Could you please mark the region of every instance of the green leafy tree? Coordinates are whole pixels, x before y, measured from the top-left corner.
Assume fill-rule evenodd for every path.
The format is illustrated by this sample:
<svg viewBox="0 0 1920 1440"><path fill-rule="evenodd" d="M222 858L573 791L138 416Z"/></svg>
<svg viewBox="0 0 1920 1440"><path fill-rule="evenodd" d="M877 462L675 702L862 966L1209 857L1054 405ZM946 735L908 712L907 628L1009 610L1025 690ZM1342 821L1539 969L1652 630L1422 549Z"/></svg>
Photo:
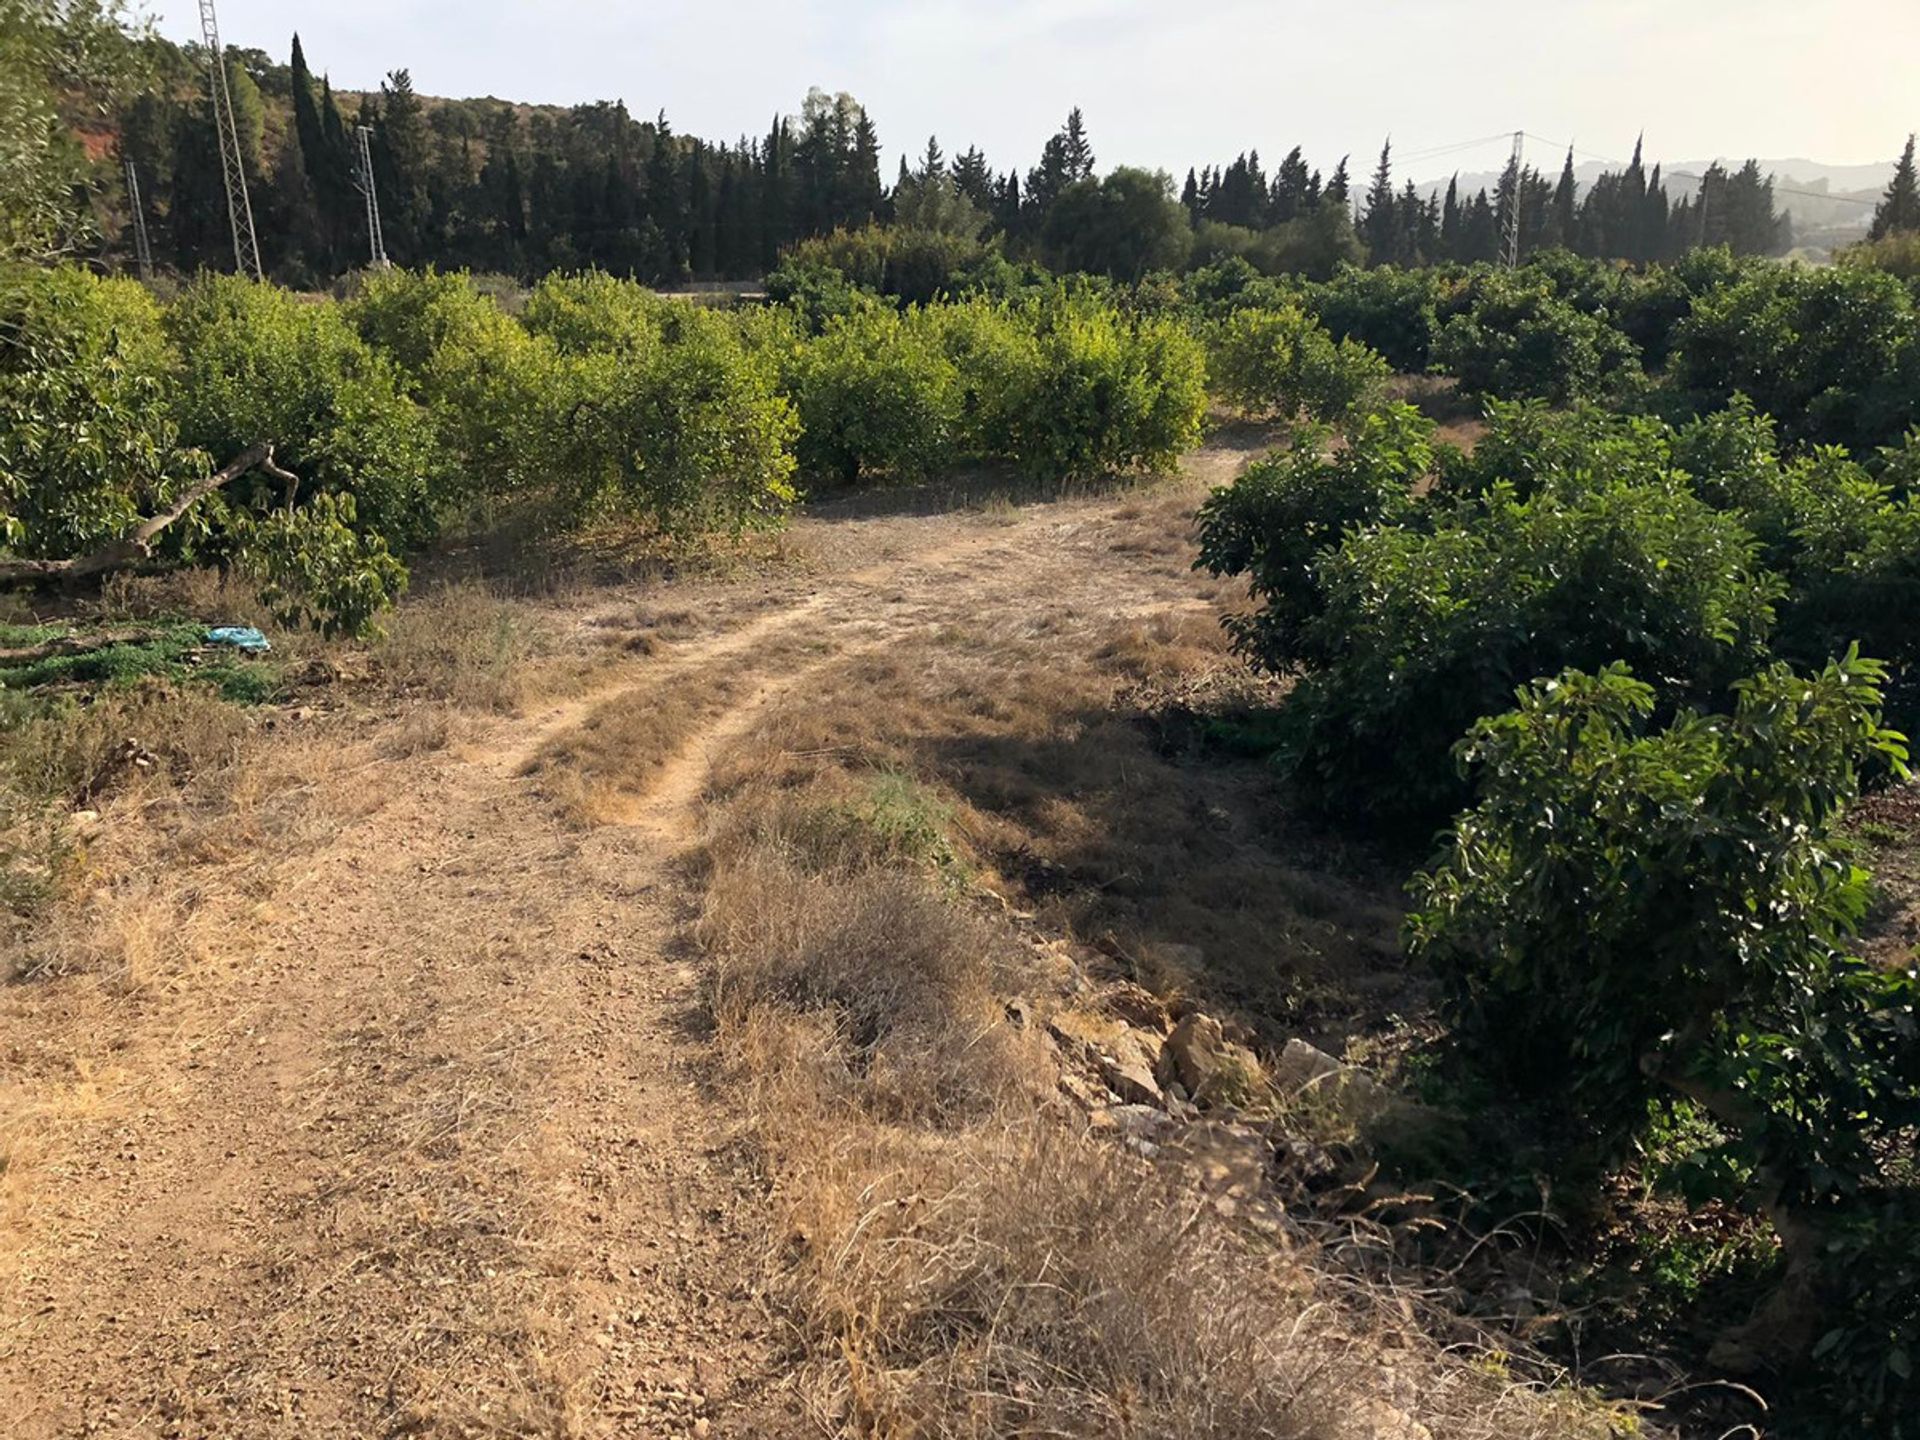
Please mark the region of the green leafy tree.
<svg viewBox="0 0 1920 1440"><path fill-rule="evenodd" d="M1072 182L1053 203L1042 232L1043 249L1054 268L1106 275L1119 280L1136 281L1152 270L1178 269L1185 261L1192 241L1186 214L1173 194L1170 179L1164 173L1121 167L1099 182L1087 179Z"/></svg>
<svg viewBox="0 0 1920 1440"><path fill-rule="evenodd" d="M95 176L70 128L73 121L84 116L98 121L142 88L143 66L135 35L120 0L5 0L0 5L0 263L72 252L92 234L91 195Z"/></svg>
<svg viewBox="0 0 1920 1440"><path fill-rule="evenodd" d="M1337 341L1301 310L1290 308L1243 308L1221 324L1214 335L1212 371L1219 395L1248 415L1289 417L1301 413L1329 422L1348 414L1374 393L1390 372L1386 360L1365 346L1351 340Z"/></svg>
<svg viewBox="0 0 1920 1440"><path fill-rule="evenodd" d="M1657 693L1619 665L1538 682L1519 691L1518 708L1477 725L1459 755L1478 775L1476 803L1458 817L1439 866L1415 879L1410 944L1450 983L1455 1021L1476 1054L1554 1112L1562 1138L1618 1156L1661 1109L1685 1105L1708 1117L1719 1142L1694 1168L1771 1222L1784 1247L1780 1288L1719 1349L1780 1364L1823 1365L1831 1410L1876 1435L1899 1436L1914 1397L1909 1353L1916 1295L1856 1284L1878 1263L1900 1265L1919 1209L1886 1163L1920 1121L1919 974L1867 964L1850 947L1871 900L1870 883L1837 828L1867 764L1903 767L1905 744L1879 721L1883 668L1852 651L1809 676L1778 665L1738 684L1731 715L1683 714L1650 731Z"/></svg>

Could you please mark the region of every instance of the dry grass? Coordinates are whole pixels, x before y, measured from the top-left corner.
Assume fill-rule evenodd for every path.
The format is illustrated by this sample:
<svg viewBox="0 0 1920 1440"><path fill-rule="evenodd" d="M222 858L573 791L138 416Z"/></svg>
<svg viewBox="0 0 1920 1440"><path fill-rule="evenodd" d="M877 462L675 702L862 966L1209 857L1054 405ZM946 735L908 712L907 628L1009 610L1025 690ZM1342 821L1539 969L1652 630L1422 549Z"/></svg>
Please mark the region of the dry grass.
<svg viewBox="0 0 1920 1440"><path fill-rule="evenodd" d="M535 694L565 686L555 639L525 605L502 599L471 582L446 585L402 604L385 623L384 632L372 649L382 680L405 696L445 701L464 709L512 713Z"/></svg>
<svg viewBox="0 0 1920 1440"><path fill-rule="evenodd" d="M699 937L708 958L708 1000L748 1141L770 1178L781 1220L771 1279L804 1361L798 1382L823 1433L884 1437L1101 1436L1275 1437L1279 1440L1540 1440L1611 1435L1617 1416L1578 1392L1524 1379L1385 1275L1377 1243L1358 1264L1323 1253L1318 1230L1216 1205L1181 1165L1144 1161L1059 1096L1060 1059L1023 1002L1080 1003L1089 970L1121 971L1216 1004L1258 998L1257 1022L1311 1007L1316 988L1397 971L1392 898L1293 857L1267 822L1273 793L1256 768L1188 767L1167 753L1150 713L1166 695L1191 695L1233 670L1212 615L1180 605L1119 617L1060 597L1049 609L975 613L913 649L851 655L817 674L714 765ZM1173 588L1188 583L1162 502L1149 495L1084 543L1109 549L1128 536Z"/></svg>

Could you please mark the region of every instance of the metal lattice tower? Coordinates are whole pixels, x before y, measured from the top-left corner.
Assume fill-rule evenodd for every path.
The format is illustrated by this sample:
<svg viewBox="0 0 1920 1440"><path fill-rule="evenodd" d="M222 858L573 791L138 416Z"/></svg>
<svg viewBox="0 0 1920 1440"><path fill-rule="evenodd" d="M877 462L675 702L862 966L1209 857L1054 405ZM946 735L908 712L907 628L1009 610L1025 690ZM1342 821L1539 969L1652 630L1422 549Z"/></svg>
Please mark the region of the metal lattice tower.
<svg viewBox="0 0 1920 1440"><path fill-rule="evenodd" d="M385 251L371 156L372 129L364 125L356 127L357 156L355 183L362 193L364 198L372 268L382 270L389 268L390 263Z"/></svg>
<svg viewBox="0 0 1920 1440"><path fill-rule="evenodd" d="M198 0L204 42L209 58L210 95L221 159L237 272L257 281L263 276L241 152L234 120L223 47L219 35L213 0Z"/></svg>
<svg viewBox="0 0 1920 1440"><path fill-rule="evenodd" d="M149 238L136 166L131 156L123 160L130 207L136 262L142 281L151 282L153 269Z"/></svg>
<svg viewBox="0 0 1920 1440"><path fill-rule="evenodd" d="M1522 194L1523 190L1523 152L1525 131L1515 131L1510 169L1513 181L1508 199L1502 243L1502 262L1509 269L1517 267L1520 255Z"/></svg>

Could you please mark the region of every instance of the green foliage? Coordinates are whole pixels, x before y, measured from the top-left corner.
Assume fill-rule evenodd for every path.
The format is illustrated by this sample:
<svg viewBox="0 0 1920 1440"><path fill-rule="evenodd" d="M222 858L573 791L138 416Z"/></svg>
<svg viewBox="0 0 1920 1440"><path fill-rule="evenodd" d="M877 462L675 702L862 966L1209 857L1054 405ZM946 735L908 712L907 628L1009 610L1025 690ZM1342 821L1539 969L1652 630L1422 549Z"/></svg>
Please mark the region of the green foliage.
<svg viewBox="0 0 1920 1440"><path fill-rule="evenodd" d="M1625 384L1639 373L1633 344L1601 316L1584 312L1554 294L1551 286L1531 277L1491 271L1476 278L1465 307L1446 321L1433 344L1435 366L1459 378L1462 388L1470 393L1506 398L1540 397L1560 402L1597 395Z"/></svg>
<svg viewBox="0 0 1920 1440"><path fill-rule="evenodd" d="M1870 901L1870 883L1835 830L1867 764L1902 765L1904 740L1879 722L1883 667L1852 650L1810 677L1779 664L1738 685L1731 715L1684 714L1650 731L1657 695L1622 666L1564 674L1521 690L1516 710L1478 724L1459 755L1478 775L1477 803L1459 817L1438 866L1415 879L1409 942L1447 981L1459 1034L1477 1059L1554 1113L1566 1147L1612 1154L1644 1132L1660 1098L1682 1096L1712 1116L1721 1164L1700 1167L1779 1228L1791 1270L1810 1275L1829 1319L1811 1357L1829 1416L1896 1437L1915 1397L1911 1371L1916 1200L1912 1175L1889 1169L1920 1121L1920 972L1875 968L1848 949Z"/></svg>
<svg viewBox="0 0 1920 1440"><path fill-rule="evenodd" d="M1087 178L1066 186L1050 208L1041 238L1049 264L1057 271L1105 275L1117 280L1136 281L1151 271L1179 269L1185 262L1193 239L1187 214L1173 197L1171 183L1165 174L1123 167L1097 182Z"/></svg>
<svg viewBox="0 0 1920 1440"><path fill-rule="evenodd" d="M561 353L574 356L614 353L626 356L644 356L660 343L662 326L674 303L660 298L645 286L598 271L575 274L550 273L530 292L520 319L530 334L550 339Z"/></svg>
<svg viewBox="0 0 1920 1440"><path fill-rule="evenodd" d="M1362 403L1390 373L1386 360L1362 344L1351 340L1336 341L1301 310L1288 307L1277 309L1240 309L1221 323L1213 336L1212 371L1216 387L1223 398L1248 414L1286 417L1303 412L1318 420L1337 420Z"/></svg>
<svg viewBox="0 0 1920 1440"><path fill-rule="evenodd" d="M1238 649L1257 665L1279 671L1302 657L1300 628L1320 613L1321 596L1312 568L1319 555L1359 529L1404 519L1414 507L1412 488L1433 464L1432 425L1411 406L1395 405L1361 416L1333 447L1331 431L1297 429L1287 450L1251 464L1231 485L1216 488L1199 510L1200 552L1196 565L1219 575L1247 575L1258 609L1226 620Z"/></svg>
<svg viewBox="0 0 1920 1440"><path fill-rule="evenodd" d="M1813 270L1783 264L1750 268L1739 281L1701 294L1677 331L1670 378L1677 389L1703 408L1719 407L1740 392L1777 420L1791 440L1843 444L1863 453L1893 442L1920 421L1920 324L1912 292L1894 275L1856 266Z"/></svg>
<svg viewBox="0 0 1920 1440"><path fill-rule="evenodd" d="M396 547L417 544L435 529L435 487L441 461L427 417L404 395L394 368L360 338L338 306L306 303L287 291L227 276L202 275L169 309L166 324L181 353L182 371L174 403L185 438L223 460L263 441L275 447L278 462L299 477L304 488L354 495L359 523ZM282 499L274 483L263 477L229 488L244 509L259 510Z"/></svg>
<svg viewBox="0 0 1920 1440"><path fill-rule="evenodd" d="M836 279L848 287L893 299L902 306L921 305L974 292L990 282L998 257L972 235L904 223L893 226L874 225L806 240L790 249L766 282L769 297L779 302L798 301L825 314L840 314L857 307L845 302L827 305L826 298L835 294Z"/></svg>
<svg viewBox="0 0 1920 1440"><path fill-rule="evenodd" d="M276 511L244 525L241 562L260 583L261 597L284 625L306 624L328 635L363 635L372 632L376 618L406 586L406 572L379 535L358 529L355 502L350 494L321 494L297 509Z"/></svg>
<svg viewBox="0 0 1920 1440"><path fill-rule="evenodd" d="M17 693L53 686L103 686L127 688L151 677L210 688L223 698L241 704L258 704L275 697L282 687L278 668L269 660L235 657L217 652L210 657L205 641L206 625L198 620L156 626L147 632L101 648L54 655L21 664L0 664L0 686ZM36 643L57 634L74 633L65 626L43 637L7 637L7 643Z"/></svg>
<svg viewBox="0 0 1920 1440"><path fill-rule="evenodd" d="M90 195L92 177L85 152L71 126L83 118L96 123L137 90L143 75L137 35L120 0L6 0L0 7L0 264L22 259L41 260L70 250L91 232Z"/></svg>
<svg viewBox="0 0 1920 1440"><path fill-rule="evenodd" d="M1412 373L1424 372L1428 366L1436 325L1434 272L1384 266L1370 269L1344 265L1333 279L1312 289L1307 300L1313 314L1337 339L1357 341L1384 356L1395 370Z"/></svg>
<svg viewBox="0 0 1920 1440"><path fill-rule="evenodd" d="M1198 439L1206 405L1205 353L1181 326L1162 318L1127 319L1109 307L1088 301L1059 301L1032 315L1035 328L1031 341L1004 357L1010 368L999 376L977 377L990 396L985 405L1010 458L1035 475L1047 478L1077 477L1127 469L1167 467Z"/></svg>
<svg viewBox="0 0 1920 1440"><path fill-rule="evenodd" d="M359 292L345 308L346 317L364 341L389 359L404 375L417 382L440 351L451 343L466 343L487 332L499 312L496 302L476 289L475 278L459 272L443 273L429 267L418 271L397 268L371 272L363 278Z"/></svg>
<svg viewBox="0 0 1920 1440"><path fill-rule="evenodd" d="M20 556L58 558L91 551L128 533L143 515L173 498L180 486L206 474L205 458L182 445L171 408L175 367L152 298L132 281L99 279L76 267L45 270L14 269L0 274L0 545Z"/></svg>
<svg viewBox="0 0 1920 1440"><path fill-rule="evenodd" d="M786 383L802 423L797 455L803 475L852 483L864 475L879 473L898 479L914 479L952 460L964 402L959 372L943 347L935 325L923 311L903 316L890 310L875 310L830 322L822 336L794 353Z"/></svg>
<svg viewBox="0 0 1920 1440"><path fill-rule="evenodd" d="M578 372L583 401L565 424L581 468L570 480L570 506L578 516L610 510L645 520L668 534L720 529L731 532L779 522L794 499L792 447L797 429L789 403L777 393L768 367L754 360L724 319L684 305L665 317L660 346L643 356L596 355Z"/></svg>
<svg viewBox="0 0 1920 1440"><path fill-rule="evenodd" d="M1735 518L1712 510L1681 482L1635 484L1582 478L1523 499L1503 484L1482 498L1432 503L1403 522L1358 530L1310 563L1315 595L1289 602L1302 621L1260 617L1242 626L1248 644L1280 638L1287 648L1261 657L1268 664L1302 663L1308 668L1287 704L1287 767L1312 799L1398 819L1430 821L1457 803L1460 792L1445 763L1448 749L1479 717L1494 712L1519 683L1566 668L1628 659L1652 679L1667 704L1708 700L1763 656L1780 583L1758 567L1754 540Z"/></svg>

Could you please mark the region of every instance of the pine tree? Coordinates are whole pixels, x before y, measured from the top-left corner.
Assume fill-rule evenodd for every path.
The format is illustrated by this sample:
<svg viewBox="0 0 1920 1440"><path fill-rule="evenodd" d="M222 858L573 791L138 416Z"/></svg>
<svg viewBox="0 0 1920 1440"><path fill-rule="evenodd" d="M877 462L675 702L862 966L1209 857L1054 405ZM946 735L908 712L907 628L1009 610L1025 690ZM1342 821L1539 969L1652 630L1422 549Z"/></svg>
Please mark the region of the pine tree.
<svg viewBox="0 0 1920 1440"><path fill-rule="evenodd" d="M1350 184L1348 166L1348 157L1343 156L1333 174L1328 180L1321 194L1322 201L1347 207L1350 201Z"/></svg>
<svg viewBox="0 0 1920 1440"><path fill-rule="evenodd" d="M1549 246L1572 247L1577 225L1577 188L1572 148L1568 149L1559 180L1554 190L1551 203L1551 212L1546 241Z"/></svg>
<svg viewBox="0 0 1920 1440"><path fill-rule="evenodd" d="M1295 146L1282 161L1274 177L1269 208L1270 217L1276 224L1283 224L1300 217L1311 207L1309 192L1310 176L1299 146Z"/></svg>
<svg viewBox="0 0 1920 1440"><path fill-rule="evenodd" d="M1068 183L1092 178L1095 166L1095 158L1086 133L1082 111L1076 106L1070 112L1062 136L1064 143Z"/></svg>
<svg viewBox="0 0 1920 1440"><path fill-rule="evenodd" d="M880 171L880 144L875 126L864 107L859 107L853 130L853 144L848 173L849 205L845 219L848 224L860 225L879 218L884 202Z"/></svg>
<svg viewBox="0 0 1920 1440"><path fill-rule="evenodd" d="M1447 260L1456 261L1464 259L1463 248L1463 216L1459 200L1457 171L1450 179L1445 195L1440 222L1440 239L1441 253Z"/></svg>
<svg viewBox="0 0 1920 1440"><path fill-rule="evenodd" d="M944 178L947 173L944 152L940 146L936 136L930 136L916 173L918 179L926 181Z"/></svg>
<svg viewBox="0 0 1920 1440"><path fill-rule="evenodd" d="M1201 218L1199 192L1196 171L1190 167L1181 195L1181 204L1187 210L1190 222L1197 225Z"/></svg>
<svg viewBox="0 0 1920 1440"><path fill-rule="evenodd" d="M1916 137L1910 134L1894 176L1874 215L1869 233L1869 240L1877 241L1899 233L1920 231L1920 182L1916 178Z"/></svg>
<svg viewBox="0 0 1920 1440"><path fill-rule="evenodd" d="M977 147L971 147L953 160L950 173L956 186L982 212L992 212L995 204L995 190L994 179L984 153Z"/></svg>
<svg viewBox="0 0 1920 1440"><path fill-rule="evenodd" d="M1361 237L1368 247L1370 264L1378 265L1395 261L1398 247L1399 223L1396 195L1392 183L1391 144L1390 137L1384 145L1366 197L1359 229Z"/></svg>

